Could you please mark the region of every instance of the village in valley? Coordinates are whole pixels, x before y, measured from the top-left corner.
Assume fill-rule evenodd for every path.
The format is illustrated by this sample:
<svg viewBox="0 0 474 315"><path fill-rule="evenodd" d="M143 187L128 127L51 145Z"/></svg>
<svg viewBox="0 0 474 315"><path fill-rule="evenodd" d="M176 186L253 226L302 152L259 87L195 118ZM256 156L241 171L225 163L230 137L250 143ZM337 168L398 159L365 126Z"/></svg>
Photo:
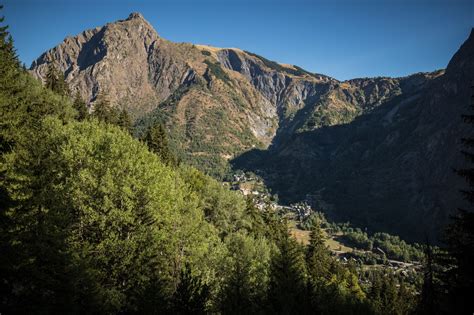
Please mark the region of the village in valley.
<svg viewBox="0 0 474 315"><path fill-rule="evenodd" d="M237 191L248 198L252 199L256 207L261 211L273 211L288 222L291 234L298 241L304 245L309 244L311 224L319 223L326 237L325 241L332 254L343 264L350 264L363 271L383 268L401 276L411 281L417 281L422 265L423 250L420 244L407 244L396 236L392 236L386 233L376 233L370 237L367 232L357 228L351 227L349 223L340 223L330 222L322 212L318 211L314 196L308 196L302 201L294 204L286 205L279 204L278 195L273 195L266 186L261 177L251 172L240 171L233 174L231 181L223 182L232 190Z"/></svg>

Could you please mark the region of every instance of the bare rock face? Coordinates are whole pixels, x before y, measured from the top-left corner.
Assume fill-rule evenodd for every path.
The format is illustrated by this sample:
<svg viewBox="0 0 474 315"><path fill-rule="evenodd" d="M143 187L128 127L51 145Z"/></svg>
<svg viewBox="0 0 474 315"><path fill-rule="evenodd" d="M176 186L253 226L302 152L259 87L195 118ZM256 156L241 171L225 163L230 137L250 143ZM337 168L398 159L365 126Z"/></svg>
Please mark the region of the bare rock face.
<svg viewBox="0 0 474 315"><path fill-rule="evenodd" d="M200 110L192 110L197 116L192 118L197 120L211 103L218 103L234 118L233 127L238 129L240 134L229 138L238 138L232 150L221 154L233 156L242 150L252 147L264 147L294 133L347 122L387 100L401 93L400 79L360 79L342 82L320 74L310 73L296 66L279 64L252 53L236 49L222 49L214 47L172 43L160 37L150 24L138 13L133 13L126 19L86 31L74 37L68 37L61 44L45 53L31 64L31 72L44 81L48 63L53 62L61 69L73 93L78 92L92 106L99 93L105 93L113 105L127 109L139 119L152 112L176 93L180 99L172 102L184 102L180 107L195 106L198 102ZM170 113L170 108L160 108L173 117L172 124L190 121L191 117L184 118ZM199 86L205 86L208 93L193 93L194 99L182 97ZM253 139L242 141L242 133L250 132ZM190 128L199 129L204 126L194 123Z"/></svg>
<svg viewBox="0 0 474 315"><path fill-rule="evenodd" d="M151 25L138 13L132 13L127 19L86 31L74 37L68 37L58 46L45 53L32 64L31 69L37 77L44 79L47 69L47 64L53 61L58 64L73 92L78 91L89 102L94 102L99 92L107 93L108 97L112 103L127 107L134 112L146 111L151 109L152 104L164 100L179 86L190 79L189 66L178 55L175 59L168 53L170 44L165 40L161 39Z"/></svg>
<svg viewBox="0 0 474 315"><path fill-rule="evenodd" d="M31 66L31 72L41 80L45 80L48 64L52 62L63 72L73 94L79 92L93 110L94 102L100 93L106 94L113 106L128 109L137 120L143 119L143 126L158 116L166 115L167 119L164 123L177 134L182 148L189 157L216 155L221 164L241 151L254 147L267 147L272 140L278 125L277 113L273 104L260 93L241 75L232 71L224 70L214 56L204 54L202 50L191 44L170 42L160 37L150 24L138 13L132 13L126 20L122 20L86 31L74 37L68 37L59 45L40 56ZM201 143L197 148L195 142Z"/></svg>

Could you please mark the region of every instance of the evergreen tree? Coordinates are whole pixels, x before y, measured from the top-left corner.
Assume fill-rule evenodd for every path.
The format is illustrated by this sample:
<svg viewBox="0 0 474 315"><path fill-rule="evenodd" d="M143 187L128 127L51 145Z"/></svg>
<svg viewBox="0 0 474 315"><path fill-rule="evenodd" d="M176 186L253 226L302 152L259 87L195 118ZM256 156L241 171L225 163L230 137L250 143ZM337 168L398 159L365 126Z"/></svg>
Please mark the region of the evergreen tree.
<svg viewBox="0 0 474 315"><path fill-rule="evenodd" d="M420 314L437 314L439 309L437 307L437 297L435 283L435 266L434 255L433 250L431 245L427 242L425 246L425 254L423 276L423 283L422 287L420 304L418 310Z"/></svg>
<svg viewBox="0 0 474 315"><path fill-rule="evenodd" d="M133 126L132 120L127 110L126 109L122 109L119 114L118 117L117 125L123 129L124 130L130 133L132 132L132 124Z"/></svg>
<svg viewBox="0 0 474 315"><path fill-rule="evenodd" d="M328 304L323 299L326 286L331 277L330 270L332 259L326 246L324 235L319 223L318 219L312 226L310 234L310 241L306 250L306 260L309 278L308 289L310 302L313 308L321 310L323 303Z"/></svg>
<svg viewBox="0 0 474 315"><path fill-rule="evenodd" d="M63 235L57 224L51 224L50 218L65 223L55 212L49 212L47 207L34 203L48 194L42 186L50 182L42 168L52 164L45 161L37 145L29 158L25 158L22 163L11 164L12 155L26 155L28 145L38 139L38 132L46 115L58 116L64 122L70 119L72 113L69 101L44 88L39 82L22 69L15 52L12 39L8 32L7 26L0 26L0 253L0 297L0 313L61 312L60 301L67 304L72 292L66 288L74 277L66 267L67 255L61 250L64 248ZM20 168L26 165L35 166L27 171L17 173L14 177L24 183L29 182L29 189L19 189L18 194L10 189L13 180L12 173L15 168ZM55 268L47 268L43 265L51 265ZM3 16L0 21L4 21Z"/></svg>
<svg viewBox="0 0 474 315"><path fill-rule="evenodd" d="M64 96L68 96L69 94L69 89L63 75L57 68L53 61L48 64L48 66L46 76L46 82L45 84L47 88L60 95Z"/></svg>
<svg viewBox="0 0 474 315"><path fill-rule="evenodd" d="M97 97L97 99L93 107L92 117L96 118L100 121L111 124L116 124L118 120L118 114L115 109L111 106L110 101L107 95L101 92Z"/></svg>
<svg viewBox="0 0 474 315"><path fill-rule="evenodd" d="M319 278L320 279L327 278L332 259L331 259L329 251L325 244L325 239L324 234L320 226L319 220L312 225L310 236L310 240L307 249L307 257L308 271L312 279L317 282Z"/></svg>
<svg viewBox="0 0 474 315"><path fill-rule="evenodd" d="M10 63L12 67L18 68L20 65L19 61L17 57L13 43L13 40L11 36L8 31L8 25L0 26L0 48L1 58L3 62ZM0 16L0 23L4 23L4 16ZM0 5L0 10L3 10L3 5Z"/></svg>
<svg viewBox="0 0 474 315"><path fill-rule="evenodd" d="M0 153L10 150L12 146L12 139L7 133L12 117L8 115L11 111L12 104L12 94L18 84L19 78L21 74L19 70L19 62L13 44L13 40L8 31L8 25L4 26L0 26L0 107ZM4 23L4 18L3 15L0 19L0 23ZM0 10L4 9L2 5L0 5Z"/></svg>
<svg viewBox="0 0 474 315"><path fill-rule="evenodd" d="M471 127L471 133L462 139L465 149L461 152L469 163L468 167L457 171L458 174L466 180L467 186L462 192L469 205L467 209L458 209L457 215L453 217L451 224L447 227L445 240L447 247L448 254L452 260L452 264L446 266L448 270L445 274L445 279L449 292L449 297L450 301L449 310L458 314L469 314L473 312L474 308L474 301L471 296L474 291L474 195L474 140ZM472 112L474 109L474 84L471 88L472 92L470 108L471 112L463 116L464 122L471 126L474 124L474 115Z"/></svg>
<svg viewBox="0 0 474 315"><path fill-rule="evenodd" d="M268 297L270 312L277 314L303 314L309 312L306 280L307 280L305 260L302 245L298 244L295 239L290 236L288 231L285 237L277 243L278 251L272 259L270 273L270 281Z"/></svg>
<svg viewBox="0 0 474 315"><path fill-rule="evenodd" d="M88 109L86 104L82 98L79 92L77 92L75 96L73 104L73 108L77 111L76 118L77 120L81 121L87 119L88 115L89 117Z"/></svg>
<svg viewBox="0 0 474 315"><path fill-rule="evenodd" d="M184 269L181 271L179 283L177 288L171 299L171 313L183 315L186 314L207 314L207 304L210 297L209 287L207 285L203 284L201 280L195 276L193 276L189 264L186 264Z"/></svg>
<svg viewBox="0 0 474 315"><path fill-rule="evenodd" d="M162 124L156 123L148 129L144 139L150 150L159 156L163 163L170 165L175 165L176 161L170 149L168 142L168 138L165 130Z"/></svg>
<svg viewBox="0 0 474 315"><path fill-rule="evenodd" d="M246 199L246 204L245 213L247 221L249 226L247 228L251 234L257 237L260 236L264 236L264 234L266 229L264 220L262 216L262 211L257 208L255 201L250 195Z"/></svg>
<svg viewBox="0 0 474 315"><path fill-rule="evenodd" d="M261 238L253 238L252 236L241 233L235 233L227 236L226 241L227 247L231 253L228 261L226 277L222 294L222 298L220 304L220 308L224 314L253 314L261 312L265 296L269 278L268 272L270 261L270 247L265 239Z"/></svg>

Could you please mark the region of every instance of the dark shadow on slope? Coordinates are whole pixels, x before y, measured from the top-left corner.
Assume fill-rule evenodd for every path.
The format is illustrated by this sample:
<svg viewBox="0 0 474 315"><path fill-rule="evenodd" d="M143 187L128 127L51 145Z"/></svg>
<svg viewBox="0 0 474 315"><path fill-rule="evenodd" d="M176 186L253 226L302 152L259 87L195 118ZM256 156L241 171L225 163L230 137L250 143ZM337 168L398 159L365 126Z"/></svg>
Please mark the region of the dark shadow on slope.
<svg viewBox="0 0 474 315"><path fill-rule="evenodd" d="M107 48L105 44L102 40L105 32L106 27L103 27L100 31L95 34L85 43L80 51L77 59L77 63L81 71L89 67L90 66L95 64L104 58L107 53Z"/></svg>
<svg viewBox="0 0 474 315"><path fill-rule="evenodd" d="M460 99L449 100L449 104L431 103L430 90L424 95L403 95L381 105L369 114L363 115L348 124L326 127L311 131L291 135L283 141L274 144L268 151L254 150L244 153L232 161L233 168L252 171L262 176L267 185L285 204L307 199L316 210L322 210L331 218L340 221L348 220L373 231L384 231L401 235L408 240L421 240L427 235L439 235L439 228L447 221L448 215L455 208L459 198L457 191L461 183L451 170L459 163L458 153L459 145L451 136L460 122ZM433 86L433 91L441 91L443 81Z"/></svg>

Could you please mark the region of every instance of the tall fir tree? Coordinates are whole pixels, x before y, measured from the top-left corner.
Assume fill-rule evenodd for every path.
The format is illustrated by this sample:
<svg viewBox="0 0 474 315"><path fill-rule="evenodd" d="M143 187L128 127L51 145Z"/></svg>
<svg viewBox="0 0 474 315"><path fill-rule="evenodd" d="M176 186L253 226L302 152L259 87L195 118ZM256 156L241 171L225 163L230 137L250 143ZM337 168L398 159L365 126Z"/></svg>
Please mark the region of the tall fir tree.
<svg viewBox="0 0 474 315"><path fill-rule="evenodd" d="M418 308L418 312L421 314L437 314L439 309L437 308L439 300L436 292L438 289L435 283L435 258L433 248L427 240L425 247L425 252L423 268L423 282L421 292L420 300Z"/></svg>
<svg viewBox="0 0 474 315"><path fill-rule="evenodd" d="M262 215L262 211L257 207L256 202L252 196L247 196L246 200L246 204L245 213L248 223L248 229L250 233L256 237L260 236L264 236L265 228L265 223Z"/></svg>
<svg viewBox="0 0 474 315"><path fill-rule="evenodd" d="M463 169L457 170L458 175L464 178L468 187L461 191L467 201L468 208L458 209L457 213L453 218L446 231L445 238L448 253L453 261L453 265L449 267L445 275L447 285L449 292L450 310L458 314L471 314L474 310L474 301L471 296L474 291L474 188L474 137L472 133L473 128L470 127L470 133L460 140L464 143L464 148L461 152L465 157L470 166ZM463 115L464 122L470 126L474 125L474 83L471 87L470 113Z"/></svg>
<svg viewBox="0 0 474 315"><path fill-rule="evenodd" d="M309 273L315 281L319 278L327 277L332 259L331 259L329 251L325 244L325 237L320 225L319 220L317 220L312 226L310 234L310 240L307 249L307 263L309 267Z"/></svg>
<svg viewBox="0 0 474 315"><path fill-rule="evenodd" d="M20 64L13 44L13 40L8 31L8 25L0 26L0 107L0 153L8 151L12 148L12 140L5 130L9 130L9 125L12 118L9 114L11 113L12 101L12 97L11 93L13 93L20 79L21 72L19 68ZM4 17L0 16L0 23L4 23ZM0 10L2 10L4 6L0 5Z"/></svg>
<svg viewBox="0 0 474 315"><path fill-rule="evenodd" d="M76 117L77 120L82 121L88 118L89 114L87 106L85 102L82 98L79 92L77 92L74 99L73 106L73 107L76 111L77 112Z"/></svg>
<svg viewBox="0 0 474 315"><path fill-rule="evenodd" d="M116 110L112 106L109 99L108 94L101 92L97 97L93 107L93 111L91 116L103 122L111 124L117 124L118 118L118 114Z"/></svg>
<svg viewBox="0 0 474 315"><path fill-rule="evenodd" d="M331 275L330 270L332 258L330 257L329 252L325 244L325 238L318 219L313 223L310 235L310 240L306 250L306 262L308 271L309 281L308 280L309 299L313 309L322 309L321 304L325 303L322 298L324 295L324 290Z"/></svg>
<svg viewBox="0 0 474 315"><path fill-rule="evenodd" d="M209 287L201 281L201 279L192 275L191 267L187 263L181 272L178 286L171 298L170 305L170 313L179 315L196 314L198 315L203 314L207 314L207 306L210 295Z"/></svg>
<svg viewBox="0 0 474 315"><path fill-rule="evenodd" d="M309 307L307 289L307 275L303 245L297 243L297 241L287 232L284 238L280 240L277 244L279 250L272 259L270 270L270 280L268 297L269 311L276 314L304 314L309 312Z"/></svg>
<svg viewBox="0 0 474 315"><path fill-rule="evenodd" d="M145 136L144 140L150 150L159 156L163 163L170 165L176 165L176 159L172 153L169 146L167 134L162 124L156 123L150 127L147 132Z"/></svg>
<svg viewBox="0 0 474 315"><path fill-rule="evenodd" d="M132 129L133 125L132 119L129 114L128 111L124 108L119 112L117 120L117 125L127 132L132 133Z"/></svg>
<svg viewBox="0 0 474 315"><path fill-rule="evenodd" d="M220 309L224 314L250 314L261 313L263 309L262 305L265 299L267 284L268 286L268 269L270 261L270 248L267 241L261 237L257 238L243 233L234 233L226 237L226 243L231 255L228 261L223 289L221 294Z"/></svg>
<svg viewBox="0 0 474 315"><path fill-rule="evenodd" d="M69 93L69 88L65 80L63 73L59 71L54 62L55 61L51 61L48 65L46 76L46 80L45 84L47 88L60 95L64 96L68 96L70 92Z"/></svg>

